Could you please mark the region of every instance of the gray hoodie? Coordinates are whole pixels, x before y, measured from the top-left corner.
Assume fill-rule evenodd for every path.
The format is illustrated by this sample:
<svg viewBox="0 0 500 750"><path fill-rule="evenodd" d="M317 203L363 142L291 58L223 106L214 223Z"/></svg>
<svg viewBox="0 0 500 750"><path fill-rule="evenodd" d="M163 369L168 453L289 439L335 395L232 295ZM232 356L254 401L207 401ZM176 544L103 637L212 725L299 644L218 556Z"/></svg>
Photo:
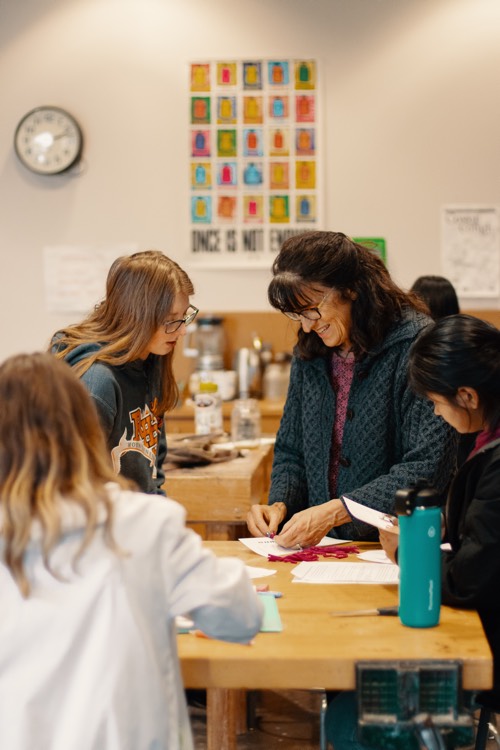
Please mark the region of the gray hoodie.
<svg viewBox="0 0 500 750"><path fill-rule="evenodd" d="M163 494L164 473L162 467L167 451L163 418L154 417L154 403L160 396L160 358L151 354L146 360L136 360L121 366L112 366L96 361L81 377L95 402L111 455L113 466L116 472L134 481L140 490L149 494ZM100 349L99 344L84 344L77 347L65 358L71 367Z"/></svg>

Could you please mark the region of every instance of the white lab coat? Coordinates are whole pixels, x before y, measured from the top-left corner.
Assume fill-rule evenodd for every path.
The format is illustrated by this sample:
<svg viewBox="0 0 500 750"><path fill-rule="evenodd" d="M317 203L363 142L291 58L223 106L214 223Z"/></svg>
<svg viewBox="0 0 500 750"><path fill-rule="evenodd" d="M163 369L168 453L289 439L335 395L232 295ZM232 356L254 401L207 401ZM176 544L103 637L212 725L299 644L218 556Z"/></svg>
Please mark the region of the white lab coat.
<svg viewBox="0 0 500 750"><path fill-rule="evenodd" d="M115 509L115 539L128 555L120 558L103 543L101 527L74 571L70 563L82 539L82 516L75 504L64 504L64 534L50 558L54 570L65 577L64 582L53 577L44 567L40 553L40 529L33 524L32 539L25 561L33 592L24 600L4 563L0 562L0 748L9 750L189 750L193 747L176 646L175 616L189 613L196 626L215 638L246 643L261 627L261 606L242 563L236 559L218 559L203 547L199 536L184 527L185 509L170 499L120 490L116 485L108 485Z"/></svg>

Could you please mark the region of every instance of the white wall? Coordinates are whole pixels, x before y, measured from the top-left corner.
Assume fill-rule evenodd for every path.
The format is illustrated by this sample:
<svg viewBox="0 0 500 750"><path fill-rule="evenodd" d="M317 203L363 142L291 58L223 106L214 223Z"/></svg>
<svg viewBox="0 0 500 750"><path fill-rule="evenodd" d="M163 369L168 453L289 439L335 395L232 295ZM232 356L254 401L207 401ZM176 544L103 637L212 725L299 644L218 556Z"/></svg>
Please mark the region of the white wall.
<svg viewBox="0 0 500 750"><path fill-rule="evenodd" d="M325 100L325 227L357 236L381 236L387 239L390 271L401 284L408 287L420 273L440 273L440 207L453 203L500 205L499 151L500 147L500 0L21 0L0 0L0 260L2 299L0 359L14 352L44 347L52 331L69 320L46 312L43 290L42 248L47 245L135 242L141 249L157 247L178 260L191 274L197 287L196 304L203 309L236 310L267 310L268 270L204 271L190 267L188 251L187 80L190 59L261 56L315 57L320 61ZM85 170L80 176L36 177L18 164L13 149L13 132L23 113L45 103L61 105L77 116L85 135ZM482 301L468 301L468 307L480 307ZM498 306L499 300L488 301L481 306ZM173 110L187 114L171 119Z"/></svg>

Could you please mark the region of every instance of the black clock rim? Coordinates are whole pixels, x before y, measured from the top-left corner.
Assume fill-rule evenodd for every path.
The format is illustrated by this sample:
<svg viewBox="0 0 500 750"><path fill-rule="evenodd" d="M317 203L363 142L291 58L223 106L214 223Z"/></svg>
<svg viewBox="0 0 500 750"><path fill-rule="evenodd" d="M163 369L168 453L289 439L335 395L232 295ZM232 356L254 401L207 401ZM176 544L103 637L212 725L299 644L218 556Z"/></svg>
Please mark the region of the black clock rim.
<svg viewBox="0 0 500 750"><path fill-rule="evenodd" d="M64 108L54 105L41 105L32 109L23 115L16 128L14 135L14 147L16 155L22 164L30 171L38 175L45 176L49 176L63 174L72 168L81 158L83 147L83 134L79 124L73 115ZM23 125L27 118L38 112L50 110L62 113L71 120L77 132L78 140L78 149L71 163L62 168L49 171L39 170L26 162L24 158L17 148L17 136L20 129Z"/></svg>

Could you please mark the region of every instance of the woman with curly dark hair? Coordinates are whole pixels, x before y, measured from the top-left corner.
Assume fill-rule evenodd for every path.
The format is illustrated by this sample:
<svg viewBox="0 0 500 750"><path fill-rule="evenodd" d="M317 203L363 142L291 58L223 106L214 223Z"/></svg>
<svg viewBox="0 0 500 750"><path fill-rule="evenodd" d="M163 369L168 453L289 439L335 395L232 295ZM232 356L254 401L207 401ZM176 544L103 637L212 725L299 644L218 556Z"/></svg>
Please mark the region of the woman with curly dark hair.
<svg viewBox="0 0 500 750"><path fill-rule="evenodd" d="M406 372L409 348L419 332L431 322L420 298L399 288L380 259L368 249L339 232L311 232L286 239L274 263L268 294L271 305L299 324L287 399L277 437L268 505L253 505L246 521L253 536L279 533L276 540L285 547L313 545L324 535L347 539L372 539L374 529L350 517L342 499L343 495L382 511L391 513L396 490L423 476L440 489L446 488L453 470L456 442L452 430L434 415L430 404L409 390Z"/></svg>

